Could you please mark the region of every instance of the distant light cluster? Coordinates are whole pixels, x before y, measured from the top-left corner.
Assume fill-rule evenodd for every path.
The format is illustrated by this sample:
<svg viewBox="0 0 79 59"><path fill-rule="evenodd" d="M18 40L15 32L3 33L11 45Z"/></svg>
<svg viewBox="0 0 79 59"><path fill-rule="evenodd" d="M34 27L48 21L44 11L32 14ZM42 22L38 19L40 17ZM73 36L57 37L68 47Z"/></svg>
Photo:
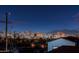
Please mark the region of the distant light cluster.
<svg viewBox="0 0 79 59"><path fill-rule="evenodd" d="M58 38L62 37L73 36L79 37L78 33L77 35L73 34L69 34L62 32L50 33L51 34L47 33L49 34L45 33L37 32L35 33L31 32L27 31L29 32L8 32L7 35L8 38L18 38L19 37L21 39L25 38L30 39L40 39L38 38L49 39ZM5 38L5 32L0 32L0 36L1 38Z"/></svg>

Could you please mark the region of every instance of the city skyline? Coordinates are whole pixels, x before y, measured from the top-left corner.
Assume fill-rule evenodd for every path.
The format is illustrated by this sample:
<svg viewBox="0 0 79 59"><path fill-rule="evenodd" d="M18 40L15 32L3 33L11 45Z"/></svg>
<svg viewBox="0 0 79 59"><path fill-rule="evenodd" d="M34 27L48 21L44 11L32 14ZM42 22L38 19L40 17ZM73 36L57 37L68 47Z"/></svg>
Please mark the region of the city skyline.
<svg viewBox="0 0 79 59"><path fill-rule="evenodd" d="M11 15L9 15L9 21L20 22L22 23L18 23L10 24L9 27L9 31L26 31L30 30L28 31L39 32L47 32L56 30L67 29L79 29L79 25L78 22L79 16L78 18L79 14L79 8L78 8L79 6L52 6L48 5L50 6L0 6L0 20L5 20L5 12L11 12ZM3 30L5 28L5 24L1 24L0 22L0 30Z"/></svg>

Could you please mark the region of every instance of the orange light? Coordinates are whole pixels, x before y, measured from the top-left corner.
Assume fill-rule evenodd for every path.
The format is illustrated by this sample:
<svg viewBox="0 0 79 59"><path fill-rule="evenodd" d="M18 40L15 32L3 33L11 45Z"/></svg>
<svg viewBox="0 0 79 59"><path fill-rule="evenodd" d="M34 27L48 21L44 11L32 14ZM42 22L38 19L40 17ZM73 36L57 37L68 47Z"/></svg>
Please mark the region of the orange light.
<svg viewBox="0 0 79 59"><path fill-rule="evenodd" d="M35 44L31 44L32 48L36 47L35 46Z"/></svg>
<svg viewBox="0 0 79 59"><path fill-rule="evenodd" d="M41 48L45 48L45 47L42 43Z"/></svg>

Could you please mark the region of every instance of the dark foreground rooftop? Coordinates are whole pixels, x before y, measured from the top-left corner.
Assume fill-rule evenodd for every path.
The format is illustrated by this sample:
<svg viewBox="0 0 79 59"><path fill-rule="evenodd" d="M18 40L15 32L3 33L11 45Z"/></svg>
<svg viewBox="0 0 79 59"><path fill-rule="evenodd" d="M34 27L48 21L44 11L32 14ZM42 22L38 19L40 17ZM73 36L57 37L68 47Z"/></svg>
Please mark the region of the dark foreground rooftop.
<svg viewBox="0 0 79 59"><path fill-rule="evenodd" d="M79 53L79 47L75 46L62 46L58 48L51 51L49 52L52 53Z"/></svg>

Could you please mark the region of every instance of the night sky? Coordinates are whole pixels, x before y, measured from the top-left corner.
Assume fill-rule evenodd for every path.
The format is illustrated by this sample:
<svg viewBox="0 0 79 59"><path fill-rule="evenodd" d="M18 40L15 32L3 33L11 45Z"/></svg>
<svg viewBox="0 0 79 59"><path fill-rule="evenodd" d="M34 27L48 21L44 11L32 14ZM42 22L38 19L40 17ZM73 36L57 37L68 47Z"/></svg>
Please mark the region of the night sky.
<svg viewBox="0 0 79 59"><path fill-rule="evenodd" d="M28 6L29 5L23 6L19 6L21 5L17 6L16 5L14 6L0 6L0 20L5 20L5 12L7 12L11 13L8 18L10 19L8 20L13 22L13 23L8 25L9 27L9 31L25 31L40 32L48 32L56 30L67 29L74 29L78 30L79 28L78 20L79 18L79 6L53 6L55 5L51 6L50 5L48 6L43 6L45 5L41 6L43 5L37 6L30 6L32 5ZM0 24L0 31L3 31L5 28L5 24L1 23Z"/></svg>

